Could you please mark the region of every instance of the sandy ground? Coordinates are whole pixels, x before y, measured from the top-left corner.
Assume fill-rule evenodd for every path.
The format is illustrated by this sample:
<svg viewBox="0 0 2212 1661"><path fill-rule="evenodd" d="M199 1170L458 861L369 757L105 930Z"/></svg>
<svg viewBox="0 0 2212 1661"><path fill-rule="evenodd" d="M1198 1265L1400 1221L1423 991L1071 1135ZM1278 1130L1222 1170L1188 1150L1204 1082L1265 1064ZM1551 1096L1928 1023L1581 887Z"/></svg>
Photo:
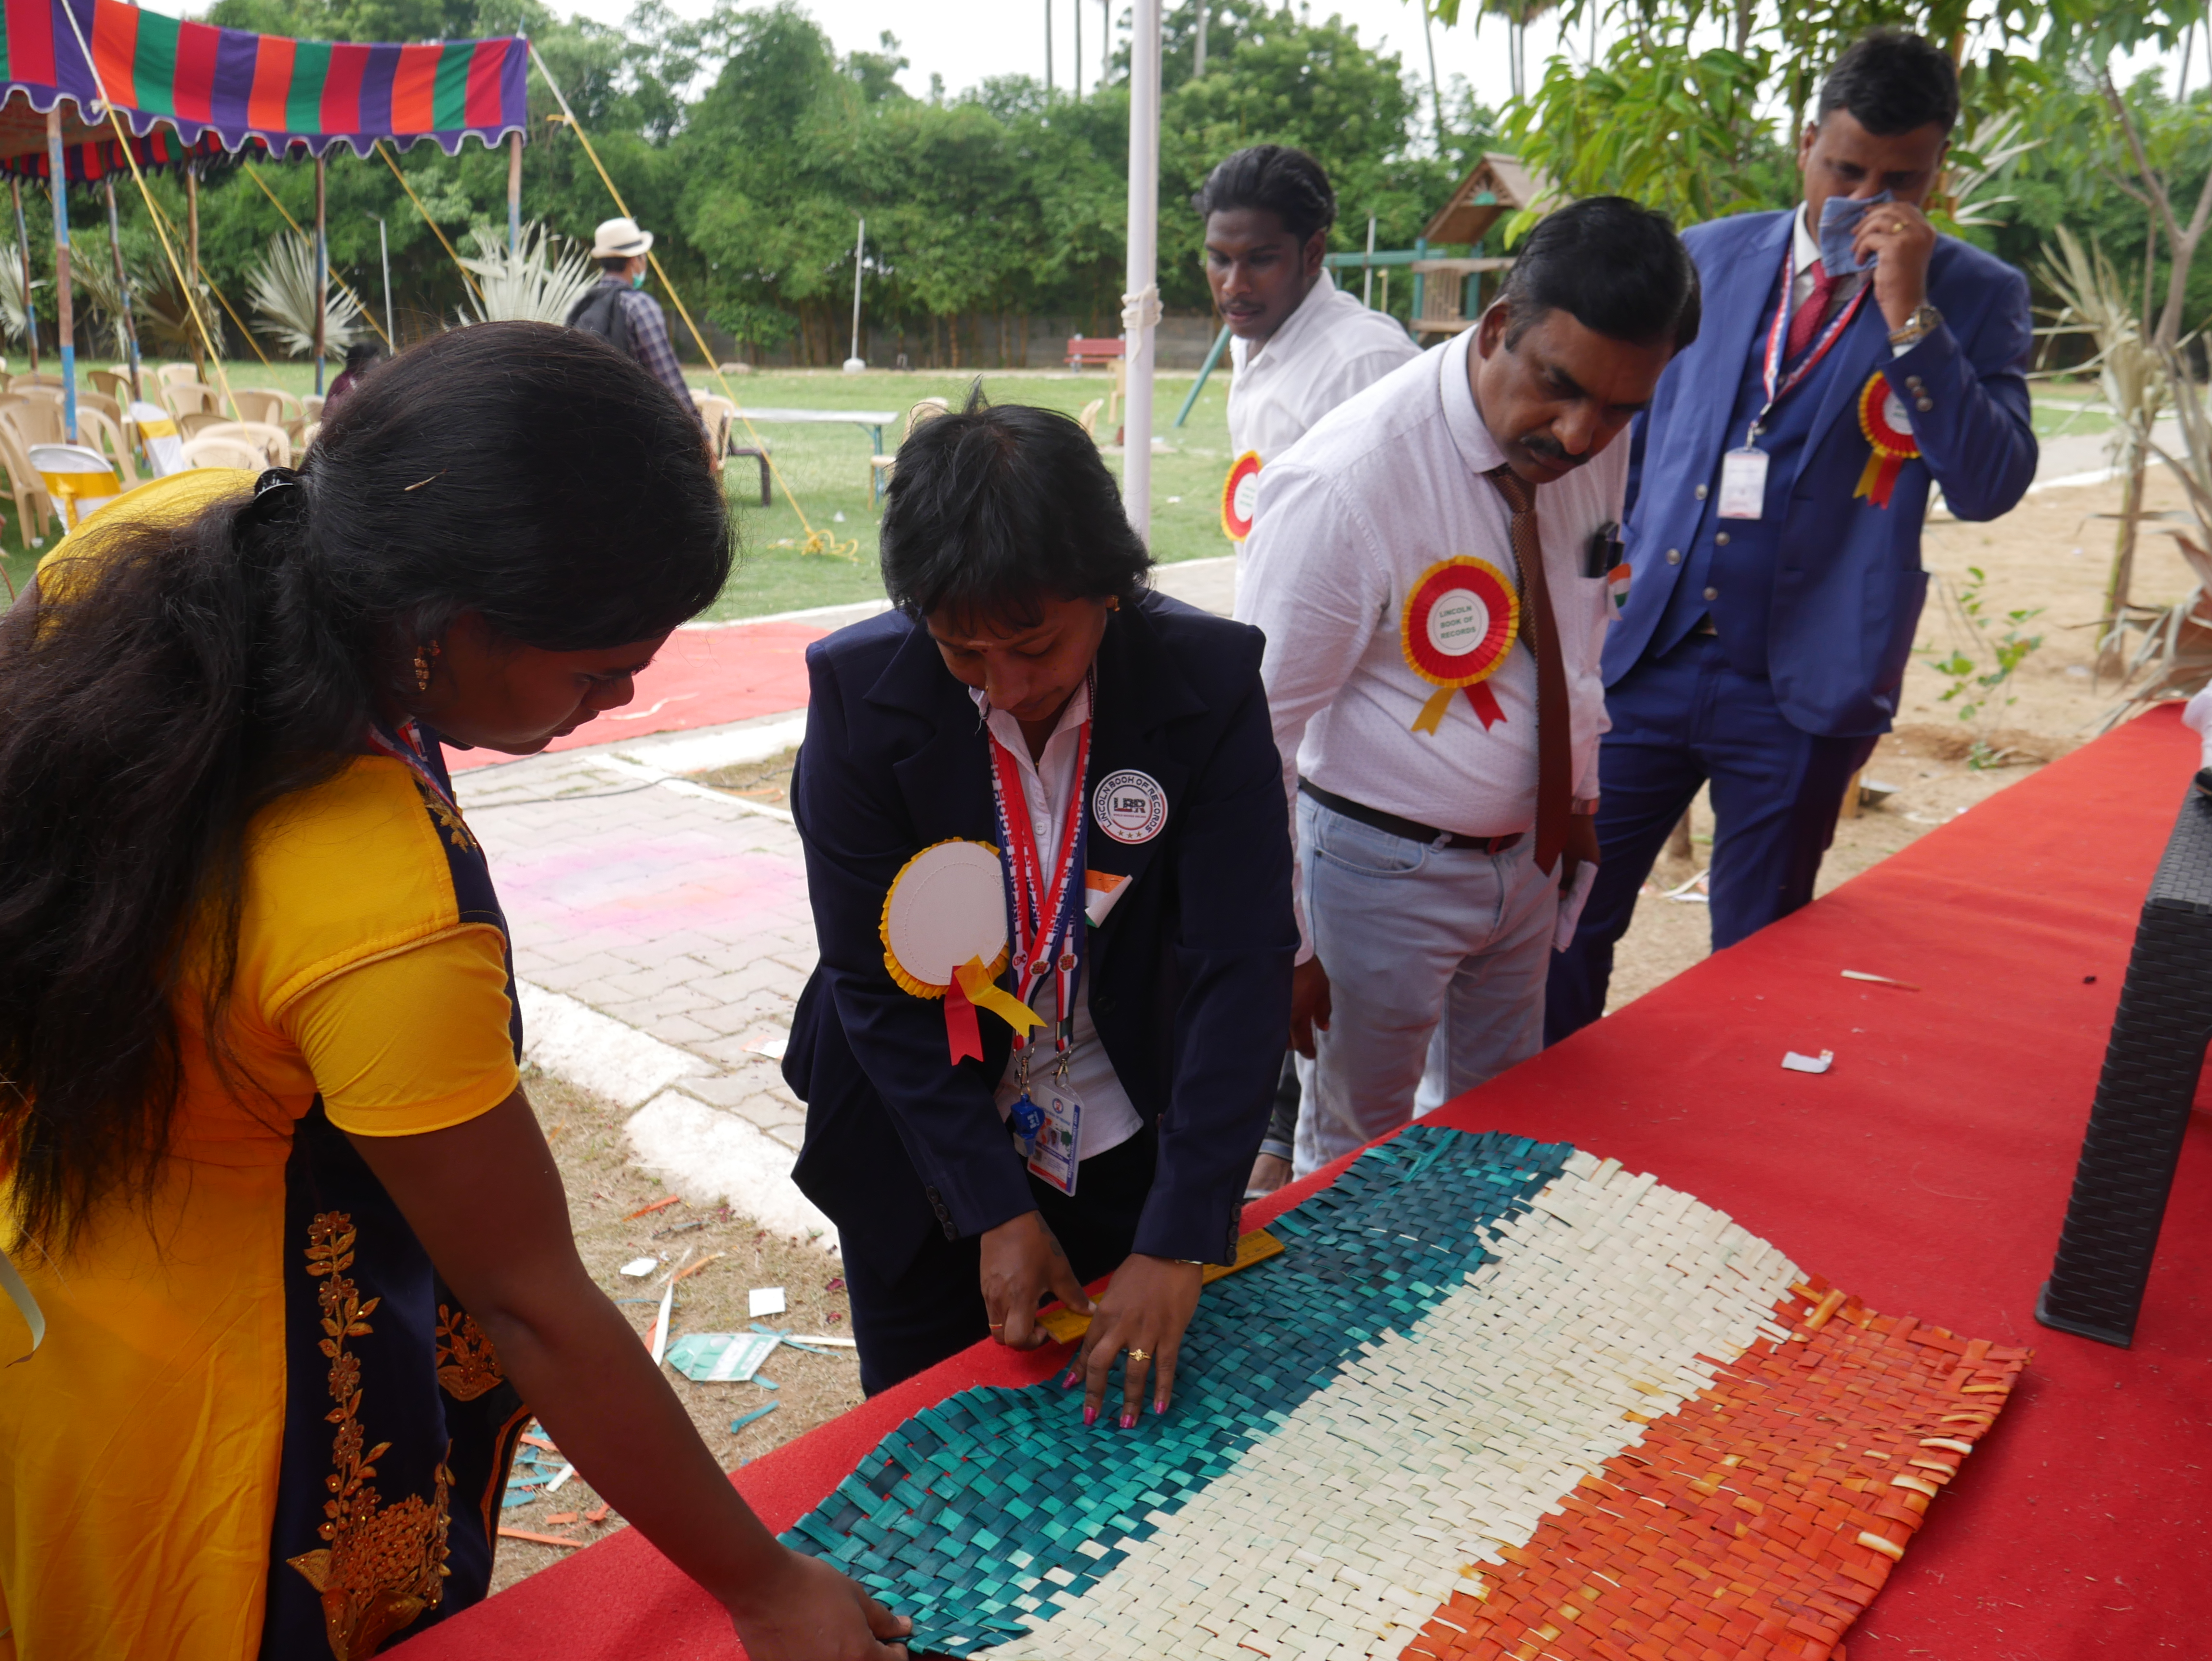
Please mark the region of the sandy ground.
<svg viewBox="0 0 2212 1661"><path fill-rule="evenodd" d="M849 1334L849 1311L837 1260L818 1249L781 1239L724 1210L698 1212L680 1202L635 1215L671 1197L660 1183L629 1165L622 1133L623 1110L534 1071L525 1080L563 1177L580 1251L595 1281L619 1303L643 1339L653 1325L667 1275L706 1263L676 1286L672 1334L747 1331L748 1291L754 1287L783 1287L788 1311L763 1323L797 1335ZM663 1370L717 1461L728 1470L840 1414L863 1399L853 1351L817 1354L779 1347L759 1370L776 1388L753 1383L696 1384L667 1366ZM586 1543L623 1526L579 1474L554 1494L503 1511L501 1526ZM568 1548L502 1538L497 1555L494 1591L566 1556ZM647 1255L666 1261L643 1278L625 1278L620 1266ZM731 1421L771 1402L776 1409L732 1434Z"/></svg>
<svg viewBox="0 0 2212 1661"><path fill-rule="evenodd" d="M1842 820L1818 886L1823 893L2096 734L2119 698L2112 678L2094 674L2093 647L2117 526L2121 487L2115 484L2038 491L2005 518L1984 526L1937 519L1925 531L1924 563L1935 576L1896 731L1881 742L1864 778L1895 788L1887 799ZM1616 1008L1699 960L1710 951L1707 907L1662 896L1698 875L1709 861L1714 819L1703 795L1692 810L1693 859L1662 858L1617 953L1610 1008ZM2023 628L2044 639L1976 722L1965 722L1941 696L1949 684L1931 665L1959 646L1987 662L1937 588L1971 581L1972 567L1985 572L1985 614L1997 617L2020 608L2040 612ZM2160 467L2151 473L2146 508L2160 516L2142 527L2132 593L2139 604L2174 604L2189 594L2194 578L2160 524L2194 534L2181 485ZM2007 764L1976 767L1969 757L1978 737Z"/></svg>

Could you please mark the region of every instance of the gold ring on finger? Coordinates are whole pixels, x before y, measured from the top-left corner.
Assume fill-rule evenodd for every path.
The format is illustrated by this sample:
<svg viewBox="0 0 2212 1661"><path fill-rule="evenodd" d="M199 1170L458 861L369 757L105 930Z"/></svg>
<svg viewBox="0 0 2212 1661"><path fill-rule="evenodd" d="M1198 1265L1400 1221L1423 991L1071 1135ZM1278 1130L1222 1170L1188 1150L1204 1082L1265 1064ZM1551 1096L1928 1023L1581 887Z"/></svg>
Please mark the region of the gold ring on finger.
<svg viewBox="0 0 2212 1661"><path fill-rule="evenodd" d="M1141 1348L1133 1348L1127 1351L1128 1360L1136 1362L1142 1362L1151 1359L1150 1353Z"/></svg>

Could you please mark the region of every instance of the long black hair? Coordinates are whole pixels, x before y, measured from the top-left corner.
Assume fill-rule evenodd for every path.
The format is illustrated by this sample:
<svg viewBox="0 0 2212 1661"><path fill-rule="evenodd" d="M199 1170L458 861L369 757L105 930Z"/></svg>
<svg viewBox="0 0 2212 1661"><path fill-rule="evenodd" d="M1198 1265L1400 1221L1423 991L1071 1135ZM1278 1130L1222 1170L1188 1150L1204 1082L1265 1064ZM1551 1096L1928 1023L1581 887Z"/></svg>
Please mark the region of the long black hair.
<svg viewBox="0 0 2212 1661"><path fill-rule="evenodd" d="M247 827L272 802L331 777L362 749L367 727L414 701L414 654L464 613L477 614L497 638L553 651L603 648L653 638L709 605L727 579L732 554L728 514L693 414L633 361L592 338L550 326L492 322L445 333L382 366L331 415L302 470L164 522L137 515L85 526L0 626L0 1172L12 1171L15 1240L64 1250L102 1200L151 1196L180 1093L179 994L198 993L198 1016L216 1057L236 958Z"/></svg>

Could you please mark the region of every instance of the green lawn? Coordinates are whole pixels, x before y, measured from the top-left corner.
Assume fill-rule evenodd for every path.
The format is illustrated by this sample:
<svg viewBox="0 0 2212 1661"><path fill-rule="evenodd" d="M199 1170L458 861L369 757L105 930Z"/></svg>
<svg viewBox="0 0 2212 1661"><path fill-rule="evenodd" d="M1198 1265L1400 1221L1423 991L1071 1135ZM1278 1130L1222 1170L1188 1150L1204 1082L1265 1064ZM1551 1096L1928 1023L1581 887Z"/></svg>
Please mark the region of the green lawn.
<svg viewBox="0 0 2212 1661"><path fill-rule="evenodd" d="M763 424L760 430L783 483L768 509L759 507L757 465L744 457L731 461L726 477L738 515L740 565L708 618L740 618L881 597L876 532L880 504L871 502L868 435L858 425ZM1152 547L1162 563L1224 555L1231 550L1218 525L1218 490L1230 462L1225 427L1226 374L1212 377L1182 430L1170 426L1192 380L1188 374L1161 376L1157 382L1156 428L1169 447L1154 453ZM825 370L754 374L732 380L741 400L752 406L883 411L896 417L883 435L887 447L896 448L906 411L926 396L963 400L974 376L939 373L844 374ZM1029 372L982 374L985 392L995 401L1027 403L1076 414L1106 392L1103 374ZM313 366L298 362L265 365L251 361L225 366L234 387L272 386L298 393L313 390ZM20 585L35 563L36 551L26 551L10 506L0 557L11 580ZM805 531L790 496L816 530L837 542L842 557L803 554ZM714 391L710 377L694 374L693 383ZM1109 464L1119 477L1121 458L1109 455Z"/></svg>

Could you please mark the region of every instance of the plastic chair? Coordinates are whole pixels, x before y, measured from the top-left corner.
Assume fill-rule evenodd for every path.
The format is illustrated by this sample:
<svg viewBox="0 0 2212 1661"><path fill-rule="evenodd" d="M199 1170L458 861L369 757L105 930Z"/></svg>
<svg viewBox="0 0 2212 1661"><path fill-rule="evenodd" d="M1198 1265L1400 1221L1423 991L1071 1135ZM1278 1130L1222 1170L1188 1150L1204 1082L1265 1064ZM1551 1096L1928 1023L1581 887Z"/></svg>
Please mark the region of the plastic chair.
<svg viewBox="0 0 2212 1661"><path fill-rule="evenodd" d="M186 468L210 467L228 468L258 473L267 464L256 446L234 437L216 436L187 440L182 446L182 460Z"/></svg>
<svg viewBox="0 0 2212 1661"><path fill-rule="evenodd" d="M930 397L918 401L908 411L902 438L910 437L916 427L938 416L949 412L949 402L942 397ZM870 484L872 502L875 500L895 467L896 455L877 454L870 458Z"/></svg>
<svg viewBox="0 0 2212 1661"><path fill-rule="evenodd" d="M64 420L63 393L57 388L34 386L23 392L24 403L12 411L27 443L66 443L67 438Z"/></svg>
<svg viewBox="0 0 2212 1661"><path fill-rule="evenodd" d="M758 466L760 505L765 508L772 502L771 471L764 445L734 443L738 421L738 405L718 395L694 391L694 401L710 436L710 448L719 472L725 459L752 458Z"/></svg>
<svg viewBox="0 0 2212 1661"><path fill-rule="evenodd" d="M301 418L302 412L299 399L279 389L234 387L231 399L240 420L289 428Z"/></svg>
<svg viewBox="0 0 2212 1661"><path fill-rule="evenodd" d="M166 382L155 389L161 400L178 417L198 411L221 416L221 403L214 389L197 381Z"/></svg>
<svg viewBox="0 0 2212 1661"><path fill-rule="evenodd" d="M155 477L164 477L183 470L182 440L176 420L165 411L149 402L140 400L131 406L131 424L144 447L150 472Z"/></svg>
<svg viewBox="0 0 2212 1661"><path fill-rule="evenodd" d="M261 422L240 421L213 423L197 428L192 435L198 439L230 439L252 447L265 459L256 465L257 472L264 467L290 467L293 455L291 437L282 426Z"/></svg>
<svg viewBox="0 0 2212 1661"><path fill-rule="evenodd" d="M127 369L109 370L94 369L88 372L87 379L94 392L111 399L118 411L128 407L134 399Z"/></svg>
<svg viewBox="0 0 2212 1661"><path fill-rule="evenodd" d="M1101 413L1104 406L1105 399L1092 399L1085 406L1079 417L1079 422L1085 433L1097 441L1097 429Z"/></svg>
<svg viewBox="0 0 2212 1661"><path fill-rule="evenodd" d="M64 384L60 375L45 372L13 377L9 391L21 391L32 386L40 386L60 389Z"/></svg>
<svg viewBox="0 0 2212 1661"><path fill-rule="evenodd" d="M159 397L159 388L170 386L199 383L200 372L197 365L189 362L161 365L151 370L155 385L143 388Z"/></svg>
<svg viewBox="0 0 2212 1661"><path fill-rule="evenodd" d="M42 478L49 496L59 508L66 530L72 530L122 494L123 485L115 468L102 453L79 444L38 444L29 447L28 459Z"/></svg>
<svg viewBox="0 0 2212 1661"><path fill-rule="evenodd" d="M140 482L131 445L125 435L122 422L88 405L81 405L79 414L79 430L82 447L106 454L119 472L126 488L133 487Z"/></svg>
<svg viewBox="0 0 2212 1661"><path fill-rule="evenodd" d="M322 423L319 421L306 423L301 431L299 447L299 454L304 458L319 436Z"/></svg>
<svg viewBox="0 0 2212 1661"><path fill-rule="evenodd" d="M77 398L80 412L88 408L105 415L119 425L123 418L123 405L113 398L102 392L80 390Z"/></svg>
<svg viewBox="0 0 2212 1661"><path fill-rule="evenodd" d="M207 411L193 411L173 417L175 430L180 438L188 441L198 435L210 426L228 424L225 417L215 412Z"/></svg>
<svg viewBox="0 0 2212 1661"><path fill-rule="evenodd" d="M301 399L301 418L307 422L320 422L323 417L325 402L325 395L315 394L304 397Z"/></svg>
<svg viewBox="0 0 2212 1661"><path fill-rule="evenodd" d="M27 444L15 417L23 400L13 397L0 400L0 466L4 466L16 509L19 529L32 546L42 546L53 507L41 477L28 458Z"/></svg>

